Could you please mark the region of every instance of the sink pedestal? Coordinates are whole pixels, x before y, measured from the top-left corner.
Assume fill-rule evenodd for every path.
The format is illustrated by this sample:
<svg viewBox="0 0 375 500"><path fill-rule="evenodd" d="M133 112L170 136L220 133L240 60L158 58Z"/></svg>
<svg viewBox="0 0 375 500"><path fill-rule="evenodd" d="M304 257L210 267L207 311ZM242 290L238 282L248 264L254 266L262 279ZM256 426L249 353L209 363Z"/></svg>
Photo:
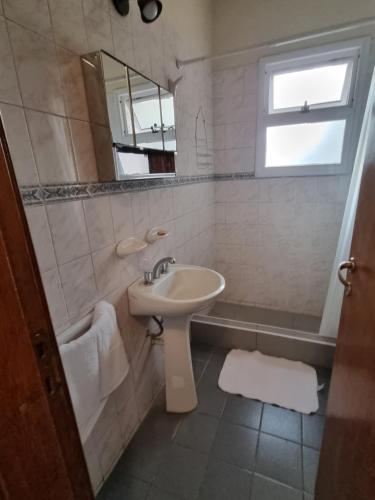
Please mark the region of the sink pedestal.
<svg viewBox="0 0 375 500"><path fill-rule="evenodd" d="M180 413L192 411L197 406L198 402L196 391L192 364L190 344L190 329L191 315L178 317L164 317L164 347L166 391L166 408L168 412L173 412Z"/></svg>

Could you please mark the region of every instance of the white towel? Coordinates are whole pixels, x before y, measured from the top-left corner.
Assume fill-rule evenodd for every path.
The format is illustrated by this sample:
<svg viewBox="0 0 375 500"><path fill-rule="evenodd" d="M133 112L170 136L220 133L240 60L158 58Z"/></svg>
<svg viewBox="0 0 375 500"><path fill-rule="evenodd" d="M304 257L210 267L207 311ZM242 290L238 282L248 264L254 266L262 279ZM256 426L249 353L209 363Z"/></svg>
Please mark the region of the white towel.
<svg viewBox="0 0 375 500"><path fill-rule="evenodd" d="M129 364L125 352L123 342L117 324L114 306L106 302L102 301L97 304L94 312L93 323L97 329L100 377L100 394L101 398L105 398L119 386L129 372Z"/></svg>
<svg viewBox="0 0 375 500"><path fill-rule="evenodd" d="M60 347L61 356L81 439L83 443L87 440L105 405L109 395L125 378L129 370L129 366L120 334L118 329L114 307L106 302L101 302L96 305L90 329L80 337Z"/></svg>
<svg viewBox="0 0 375 500"><path fill-rule="evenodd" d="M63 365L81 439L84 444L93 428L106 402L101 400L100 395L99 363L97 334L95 328L90 328L90 330L79 338L61 346L60 351Z"/></svg>

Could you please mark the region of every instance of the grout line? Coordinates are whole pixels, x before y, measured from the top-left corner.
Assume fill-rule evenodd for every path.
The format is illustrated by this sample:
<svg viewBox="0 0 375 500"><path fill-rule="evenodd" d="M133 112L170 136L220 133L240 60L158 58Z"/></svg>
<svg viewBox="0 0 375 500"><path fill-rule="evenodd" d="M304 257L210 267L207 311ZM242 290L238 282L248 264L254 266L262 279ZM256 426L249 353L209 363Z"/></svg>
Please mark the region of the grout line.
<svg viewBox="0 0 375 500"><path fill-rule="evenodd" d="M264 403L262 403L261 415L260 420L258 433L257 440L256 448L254 458L254 474L256 470L257 461L258 457L258 453L259 449L261 432L262 425L264 412Z"/></svg>

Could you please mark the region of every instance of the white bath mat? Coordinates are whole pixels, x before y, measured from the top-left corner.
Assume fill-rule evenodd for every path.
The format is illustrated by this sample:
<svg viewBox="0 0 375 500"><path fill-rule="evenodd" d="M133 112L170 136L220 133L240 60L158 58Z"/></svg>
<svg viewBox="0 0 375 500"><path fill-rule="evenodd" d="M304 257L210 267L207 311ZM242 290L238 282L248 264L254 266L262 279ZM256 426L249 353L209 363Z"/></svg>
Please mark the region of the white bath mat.
<svg viewBox="0 0 375 500"><path fill-rule="evenodd" d="M219 377L219 387L224 391L232 394L236 394L307 414L317 411L319 406L318 399L318 386L316 369L301 362L291 361L281 358L264 355L257 351L251 352L234 349L228 353Z"/></svg>

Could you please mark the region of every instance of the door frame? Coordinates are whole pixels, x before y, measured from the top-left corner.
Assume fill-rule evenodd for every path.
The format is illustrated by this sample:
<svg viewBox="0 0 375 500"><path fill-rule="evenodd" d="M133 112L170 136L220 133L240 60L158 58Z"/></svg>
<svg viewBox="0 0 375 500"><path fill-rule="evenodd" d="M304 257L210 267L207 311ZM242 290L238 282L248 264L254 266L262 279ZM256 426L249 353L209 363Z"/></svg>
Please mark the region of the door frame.
<svg viewBox="0 0 375 500"><path fill-rule="evenodd" d="M4 128L0 117L0 268L1 272L0 297L0 390L2 408L0 415L0 498L12 498L45 499L50 498L66 500L74 499L90 500L94 498L65 377L32 242L7 143Z"/></svg>

